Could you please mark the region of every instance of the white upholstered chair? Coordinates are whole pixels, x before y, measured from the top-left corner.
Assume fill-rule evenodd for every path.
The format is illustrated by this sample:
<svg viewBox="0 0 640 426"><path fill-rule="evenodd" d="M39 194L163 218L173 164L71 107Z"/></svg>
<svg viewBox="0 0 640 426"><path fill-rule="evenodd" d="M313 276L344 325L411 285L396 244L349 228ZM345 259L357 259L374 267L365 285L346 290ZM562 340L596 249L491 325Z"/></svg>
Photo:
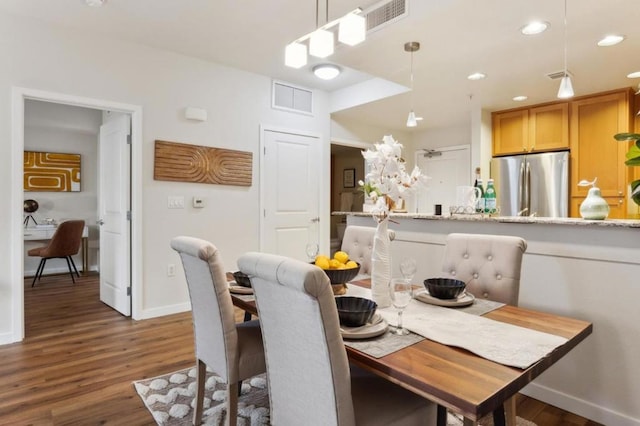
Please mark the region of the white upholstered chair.
<svg viewBox="0 0 640 426"><path fill-rule="evenodd" d="M494 235L453 233L447 236L442 269L444 276L461 280L467 284L467 290L477 298L482 298L516 306L518 305L522 257L528 245L521 237ZM507 425L515 425L515 395L505 403L505 412Z"/></svg>
<svg viewBox="0 0 640 426"><path fill-rule="evenodd" d="M346 227L341 247L341 250L349 254L350 259L356 261L361 265L359 275L356 279L371 275L371 261L374 238L376 231L376 227L357 226L351 225ZM389 229L389 238L393 241L395 237L395 231Z"/></svg>
<svg viewBox="0 0 640 426"><path fill-rule="evenodd" d="M236 426L237 409L238 382L266 371L263 346L259 323L257 320L236 324L234 317L234 309L229 291L224 268L218 249L210 242L192 237L181 236L171 239L171 247L180 254L188 286L192 309L197 365L197 391L193 423L199 425L202 417L206 368L210 367L227 385L227 425Z"/></svg>
<svg viewBox="0 0 640 426"><path fill-rule="evenodd" d="M436 424L436 411L434 404L386 380L357 369L356 375L351 373L345 348L342 340L334 295L326 274L319 268L297 260L270 254L248 253L237 259L240 270L250 276L254 290L259 318L262 328L266 359L272 424L280 426L304 426L401 425L405 426Z"/></svg>

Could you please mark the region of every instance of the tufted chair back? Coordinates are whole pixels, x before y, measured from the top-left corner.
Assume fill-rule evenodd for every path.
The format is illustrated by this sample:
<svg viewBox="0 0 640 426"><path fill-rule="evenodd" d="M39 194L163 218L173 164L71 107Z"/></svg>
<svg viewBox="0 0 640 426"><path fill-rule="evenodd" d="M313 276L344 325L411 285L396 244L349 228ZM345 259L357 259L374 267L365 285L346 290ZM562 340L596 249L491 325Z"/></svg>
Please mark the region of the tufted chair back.
<svg viewBox="0 0 640 426"><path fill-rule="evenodd" d="M467 288L474 296L517 306L518 302L522 258L527 246L526 241L520 237L508 236L452 233L447 236L442 270L446 277L458 279L467 283Z"/></svg>
<svg viewBox="0 0 640 426"><path fill-rule="evenodd" d="M342 242L341 250L349 254L350 259L354 260L359 263L361 267L359 272L360 276L371 274L371 260L375 231L376 233L376 227L356 226L351 225L346 228ZM389 237L392 242L395 237L395 231L389 230Z"/></svg>

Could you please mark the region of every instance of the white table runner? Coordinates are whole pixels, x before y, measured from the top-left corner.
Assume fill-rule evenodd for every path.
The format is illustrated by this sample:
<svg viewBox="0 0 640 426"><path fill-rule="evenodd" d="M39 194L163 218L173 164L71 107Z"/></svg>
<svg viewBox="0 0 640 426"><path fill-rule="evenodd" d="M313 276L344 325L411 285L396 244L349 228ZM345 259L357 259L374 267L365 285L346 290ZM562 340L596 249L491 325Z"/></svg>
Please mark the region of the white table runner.
<svg viewBox="0 0 640 426"><path fill-rule="evenodd" d="M533 364L566 342L565 338L466 313L453 309L425 304L413 299L403 313L403 325L411 331L434 341L450 346L460 347L489 360L503 364L524 369ZM397 311L392 307L377 310L390 325L397 325ZM370 291L364 288L355 288L349 285L349 295L371 298Z"/></svg>

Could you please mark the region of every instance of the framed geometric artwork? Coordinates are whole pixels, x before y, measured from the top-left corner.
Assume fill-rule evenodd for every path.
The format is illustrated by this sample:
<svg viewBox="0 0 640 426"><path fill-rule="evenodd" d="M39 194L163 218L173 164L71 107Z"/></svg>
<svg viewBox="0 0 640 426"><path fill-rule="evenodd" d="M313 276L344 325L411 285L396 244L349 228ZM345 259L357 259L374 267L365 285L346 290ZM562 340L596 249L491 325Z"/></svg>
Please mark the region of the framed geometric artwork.
<svg viewBox="0 0 640 426"><path fill-rule="evenodd" d="M24 151L24 192L31 192L36 191L41 192L79 192L81 180L81 154L56 153Z"/></svg>

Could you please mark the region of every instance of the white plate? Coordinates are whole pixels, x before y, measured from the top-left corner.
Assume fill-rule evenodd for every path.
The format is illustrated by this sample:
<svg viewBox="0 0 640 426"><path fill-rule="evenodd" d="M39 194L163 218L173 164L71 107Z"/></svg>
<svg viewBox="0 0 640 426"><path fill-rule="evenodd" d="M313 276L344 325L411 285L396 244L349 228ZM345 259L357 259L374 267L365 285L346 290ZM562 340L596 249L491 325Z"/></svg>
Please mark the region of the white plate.
<svg viewBox="0 0 640 426"><path fill-rule="evenodd" d="M465 291L463 294L456 299L442 299L436 298L432 296L426 291L419 293L414 296L415 299L425 303L431 304L439 306L450 307L460 307L470 305L474 303L475 297L470 293Z"/></svg>
<svg viewBox="0 0 640 426"><path fill-rule="evenodd" d="M376 313L372 319L372 324L368 324L360 327L349 327L341 326L341 334L344 339L365 339L375 337L383 334L388 330L388 325L386 321L380 317L380 315Z"/></svg>
<svg viewBox="0 0 640 426"><path fill-rule="evenodd" d="M231 293L248 295L249 294L253 294L253 289L249 287L246 287L238 285L229 285L229 290Z"/></svg>

